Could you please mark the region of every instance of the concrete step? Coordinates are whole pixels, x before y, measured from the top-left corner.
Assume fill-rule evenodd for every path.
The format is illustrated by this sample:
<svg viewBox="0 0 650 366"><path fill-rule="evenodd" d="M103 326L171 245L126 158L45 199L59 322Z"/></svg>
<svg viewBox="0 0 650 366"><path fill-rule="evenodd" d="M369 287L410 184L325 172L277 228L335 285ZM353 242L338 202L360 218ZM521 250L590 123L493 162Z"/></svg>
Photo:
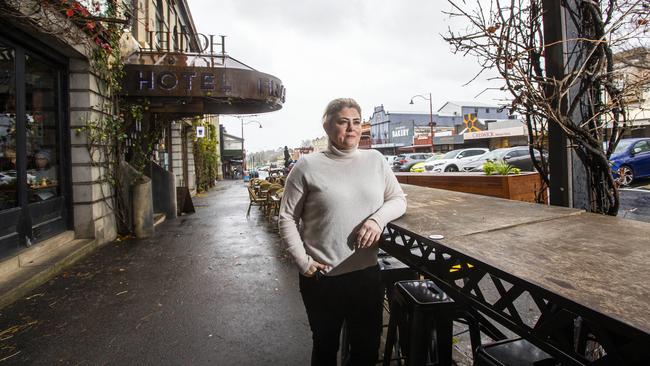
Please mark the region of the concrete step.
<svg viewBox="0 0 650 366"><path fill-rule="evenodd" d="M0 263L2 271L0 277L0 309L16 301L47 281L61 271L93 251L97 246L97 242L93 239L74 239L74 232L71 237L69 232L62 234L26 249L13 257ZM42 245L49 247L45 248L32 249Z"/></svg>
<svg viewBox="0 0 650 366"><path fill-rule="evenodd" d="M61 246L73 240L74 240L74 231L66 231L62 233L41 242L35 244L28 248L25 248L10 257L0 261L0 279L7 277L17 270L23 264L34 260L34 258L45 255L51 251L55 251Z"/></svg>
<svg viewBox="0 0 650 366"><path fill-rule="evenodd" d="M41 242L35 244L19 253L20 265L31 262L36 258L43 256L47 256L49 252L56 252L63 246L75 239L74 231L69 230Z"/></svg>

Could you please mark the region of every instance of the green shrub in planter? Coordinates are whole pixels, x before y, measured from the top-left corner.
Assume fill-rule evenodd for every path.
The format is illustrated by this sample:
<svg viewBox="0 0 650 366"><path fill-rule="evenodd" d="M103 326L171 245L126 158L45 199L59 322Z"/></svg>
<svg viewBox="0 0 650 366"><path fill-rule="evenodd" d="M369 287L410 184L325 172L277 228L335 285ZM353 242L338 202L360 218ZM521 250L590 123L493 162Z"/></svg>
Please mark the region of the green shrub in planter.
<svg viewBox="0 0 650 366"><path fill-rule="evenodd" d="M519 174L521 173L520 169L513 166L503 161L496 161L498 162L491 161L487 161L483 166L483 170L486 175L491 175L495 174L502 175Z"/></svg>

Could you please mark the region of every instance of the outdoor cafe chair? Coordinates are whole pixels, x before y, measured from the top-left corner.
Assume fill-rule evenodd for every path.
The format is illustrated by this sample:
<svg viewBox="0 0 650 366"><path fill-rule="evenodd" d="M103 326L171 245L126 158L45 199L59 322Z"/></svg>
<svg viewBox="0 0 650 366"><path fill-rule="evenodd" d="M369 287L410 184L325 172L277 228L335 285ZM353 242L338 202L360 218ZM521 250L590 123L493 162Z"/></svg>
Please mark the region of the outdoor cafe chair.
<svg viewBox="0 0 650 366"><path fill-rule="evenodd" d="M252 178L250 181L249 185L254 188L260 184L262 180L258 178Z"/></svg>
<svg viewBox="0 0 650 366"><path fill-rule="evenodd" d="M272 213L273 203L274 201L272 197L275 195L278 190L283 188L281 185L274 183L269 188L267 193L265 197L266 200L263 209L264 215L270 218L270 216Z"/></svg>
<svg viewBox="0 0 650 366"><path fill-rule="evenodd" d="M266 199L258 196L254 189L249 186L246 188L248 189L249 197L250 200L247 212L246 217L250 217L250 210L252 206L258 206L262 209L265 203L266 203Z"/></svg>
<svg viewBox="0 0 650 366"><path fill-rule="evenodd" d="M271 202L269 218L269 220L271 220L275 217L279 215L280 204L283 196L284 188L280 188L274 194L270 196Z"/></svg>
<svg viewBox="0 0 650 366"><path fill-rule="evenodd" d="M267 193L272 184L272 183L263 180L260 183L257 190L256 191L257 195L261 198L266 198Z"/></svg>

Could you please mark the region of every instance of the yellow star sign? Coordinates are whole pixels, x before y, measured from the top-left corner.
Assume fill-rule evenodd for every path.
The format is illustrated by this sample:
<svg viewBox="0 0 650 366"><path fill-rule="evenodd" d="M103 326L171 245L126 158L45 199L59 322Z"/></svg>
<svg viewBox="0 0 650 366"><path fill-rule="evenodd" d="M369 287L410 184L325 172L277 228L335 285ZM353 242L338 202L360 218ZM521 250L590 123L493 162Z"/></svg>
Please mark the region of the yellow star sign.
<svg viewBox="0 0 650 366"><path fill-rule="evenodd" d="M481 129L477 127L476 128L477 119L476 115L472 114L468 114L464 115L464 123L466 126L466 131L469 132L477 132L481 131Z"/></svg>

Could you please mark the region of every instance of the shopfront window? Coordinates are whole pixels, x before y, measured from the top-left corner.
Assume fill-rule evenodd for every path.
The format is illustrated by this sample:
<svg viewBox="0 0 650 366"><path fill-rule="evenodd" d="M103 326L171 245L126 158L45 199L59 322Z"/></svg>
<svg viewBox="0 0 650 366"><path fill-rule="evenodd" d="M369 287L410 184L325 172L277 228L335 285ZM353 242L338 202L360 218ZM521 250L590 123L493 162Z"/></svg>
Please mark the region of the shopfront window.
<svg viewBox="0 0 650 366"><path fill-rule="evenodd" d="M18 206L18 199L16 169L16 91L15 66L15 53L14 49L0 42L0 211Z"/></svg>
<svg viewBox="0 0 650 366"><path fill-rule="evenodd" d="M57 70L35 58L26 55L25 64L26 116L27 138L27 182L29 186L28 202L39 202L54 198L59 195L59 170L60 164L59 160L58 127L58 89Z"/></svg>

